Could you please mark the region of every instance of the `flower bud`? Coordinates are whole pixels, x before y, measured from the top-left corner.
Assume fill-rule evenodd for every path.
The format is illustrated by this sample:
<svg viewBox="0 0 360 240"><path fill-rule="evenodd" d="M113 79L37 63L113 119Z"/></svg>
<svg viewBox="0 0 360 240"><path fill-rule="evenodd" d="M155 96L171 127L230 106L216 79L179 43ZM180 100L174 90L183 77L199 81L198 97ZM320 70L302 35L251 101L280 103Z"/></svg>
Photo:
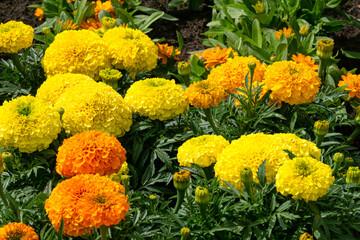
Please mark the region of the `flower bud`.
<svg viewBox="0 0 360 240"><path fill-rule="evenodd" d="M356 114L354 120L360 121L360 107L359 105L356 109Z"/></svg>
<svg viewBox="0 0 360 240"><path fill-rule="evenodd" d="M107 175L107 177L116 182L121 183L121 175L117 174L118 173L114 173L110 175Z"/></svg>
<svg viewBox="0 0 360 240"><path fill-rule="evenodd" d="M127 175L129 172L128 163L126 162L124 162L121 167L117 174L122 175Z"/></svg>
<svg viewBox="0 0 360 240"><path fill-rule="evenodd" d="M353 158L349 157L346 157L345 160L345 165L347 166L351 166L352 165L354 161Z"/></svg>
<svg viewBox="0 0 360 240"><path fill-rule="evenodd" d="M247 167L245 167L241 169L240 174L241 181L242 181L244 185L249 184L251 184L253 181L253 174L251 168Z"/></svg>
<svg viewBox="0 0 360 240"><path fill-rule="evenodd" d="M151 200L156 200L157 196L156 198L156 195L150 195L149 198Z"/></svg>
<svg viewBox="0 0 360 240"><path fill-rule="evenodd" d="M115 91L118 87L118 80L123 76L121 72L115 69L104 69L99 72L99 75L103 82L109 85L115 89Z"/></svg>
<svg viewBox="0 0 360 240"><path fill-rule="evenodd" d="M329 59L332 55L332 51L334 47L334 43L333 40L329 39L320 39L317 43L317 52L316 52L319 57L319 58L324 59Z"/></svg>
<svg viewBox="0 0 360 240"><path fill-rule="evenodd" d="M261 14L265 12L265 10L266 4L261 1L259 1L254 5L251 6L253 7L257 14Z"/></svg>
<svg viewBox="0 0 360 240"><path fill-rule="evenodd" d="M173 179L174 181L174 185L176 189L181 190L186 190L190 184L190 172L186 170L180 170L179 172L175 172Z"/></svg>
<svg viewBox="0 0 360 240"><path fill-rule="evenodd" d="M300 236L299 240L313 240L314 239L313 236L306 232L304 233Z"/></svg>
<svg viewBox="0 0 360 240"><path fill-rule="evenodd" d="M203 187L200 187L200 186L196 188L195 195L195 202L199 204L206 204L208 203L210 199L210 195L208 189Z"/></svg>
<svg viewBox="0 0 360 240"><path fill-rule="evenodd" d="M304 25L300 28L299 33L300 35L304 37L308 35L309 33L309 27L305 25Z"/></svg>
<svg viewBox="0 0 360 240"><path fill-rule="evenodd" d="M184 239L188 239L190 235L190 229L188 228L184 228L186 227L182 228L180 231L181 237L182 240Z"/></svg>
<svg viewBox="0 0 360 240"><path fill-rule="evenodd" d="M124 186L124 195L127 195L129 189L129 185L130 177L127 175L121 175L121 180Z"/></svg>
<svg viewBox="0 0 360 240"><path fill-rule="evenodd" d="M333 161L340 164L343 162L344 158L344 154L339 152L338 152L336 153L335 153L333 157Z"/></svg>
<svg viewBox="0 0 360 240"><path fill-rule="evenodd" d="M4 164L12 162L14 159L14 157L12 153L8 152L2 152L1 154L2 160Z"/></svg>
<svg viewBox="0 0 360 240"><path fill-rule="evenodd" d="M46 27L42 28L42 33L45 34L45 35L50 33L51 31L49 27Z"/></svg>
<svg viewBox="0 0 360 240"><path fill-rule="evenodd" d="M64 114L65 110L63 107L62 108L61 106L58 110L58 111L60 115L60 119L61 121Z"/></svg>
<svg viewBox="0 0 360 240"><path fill-rule="evenodd" d="M355 183L360 184L360 171L359 167L349 167L346 174L346 182L349 183Z"/></svg>
<svg viewBox="0 0 360 240"><path fill-rule="evenodd" d="M256 63L255 62L251 62L247 64L249 65L248 66L251 72L253 72L254 71L256 67Z"/></svg>
<svg viewBox="0 0 360 240"><path fill-rule="evenodd" d="M275 57L274 55L270 57L270 61L275 62L276 60L276 55Z"/></svg>
<svg viewBox="0 0 360 240"><path fill-rule="evenodd" d="M116 23L116 19L109 17L103 17L101 20L101 24L104 31L104 32L108 30L109 29L115 28L114 27Z"/></svg>
<svg viewBox="0 0 360 240"><path fill-rule="evenodd" d="M318 135L323 136L327 134L329 130L329 122L325 120L321 121L321 120L317 121L316 121L314 125L314 131L316 135Z"/></svg>
<svg viewBox="0 0 360 240"><path fill-rule="evenodd" d="M189 62L181 61L183 62L179 62L177 68L178 66L178 73L182 76L189 76L191 72L191 67Z"/></svg>

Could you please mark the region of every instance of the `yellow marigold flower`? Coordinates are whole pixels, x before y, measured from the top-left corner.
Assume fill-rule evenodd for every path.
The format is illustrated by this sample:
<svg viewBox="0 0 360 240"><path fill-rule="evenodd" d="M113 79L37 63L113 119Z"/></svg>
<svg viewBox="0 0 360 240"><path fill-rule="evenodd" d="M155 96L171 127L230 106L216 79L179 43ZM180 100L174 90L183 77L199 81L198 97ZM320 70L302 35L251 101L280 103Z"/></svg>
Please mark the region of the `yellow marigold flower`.
<svg viewBox="0 0 360 240"><path fill-rule="evenodd" d="M62 73L79 73L87 75L92 78L98 79L99 71L110 67L109 57L106 53L107 51L106 47L101 38L96 33L86 30L74 31L76 30L69 30L56 35L54 42L46 49L45 54L42 60L42 65L47 76L51 76Z"/></svg>
<svg viewBox="0 0 360 240"><path fill-rule="evenodd" d="M138 81L132 84L128 90L124 98L126 102L130 107L134 113L141 115L146 116L153 120L158 119L162 121L174 118L180 114L185 114L189 108L188 103L184 100L183 95L184 91L181 85L177 85L174 80L169 80L162 78L149 78L144 80Z"/></svg>
<svg viewBox="0 0 360 240"><path fill-rule="evenodd" d="M345 85L349 85L344 89L347 91L349 91L349 97L351 98L356 97L360 99L360 75L355 75L351 73L349 73L345 76L346 75L342 75L342 81L339 81L338 86L340 87Z"/></svg>
<svg viewBox="0 0 360 240"><path fill-rule="evenodd" d="M68 88L61 96L55 105L57 109L61 107L65 108L65 112L62 119L64 128L67 134L72 135L90 130L95 130L111 134L117 137L120 137L124 135L126 131L129 131L132 124L132 114L130 108L125 103L121 95L116 92L113 88L101 82L97 83L82 83Z"/></svg>
<svg viewBox="0 0 360 240"><path fill-rule="evenodd" d="M218 156L222 151L225 147L229 145L229 143L224 137L215 135L202 135L204 136L195 137L190 139L185 142L178 148L178 152L177 156L180 166L190 167L191 168L193 164L195 164L201 167L207 167L216 162Z"/></svg>
<svg viewBox="0 0 360 240"><path fill-rule="evenodd" d="M32 45L34 35L34 31L32 27L21 22L14 21L10 21L6 23L0 23L0 53L17 53L22 49L26 49Z"/></svg>
<svg viewBox="0 0 360 240"><path fill-rule="evenodd" d="M321 83L321 79L317 76L317 72L308 65L304 63L298 63L291 61L282 61L280 62L276 62L269 66L268 67L265 73L264 81L263 82L265 91L271 90L272 92L270 96L273 101L285 102L291 105L297 104L308 103L314 101L315 97L319 90Z"/></svg>
<svg viewBox="0 0 360 240"><path fill-rule="evenodd" d="M220 46L216 46L214 50L214 48L207 49L200 53L196 54L199 58L202 57L205 59L204 63L206 64L205 67L208 70L215 67L215 65L220 64L226 63L228 61L230 53L231 54L234 56L238 56L238 53L234 51L233 50L230 46L230 48L221 48Z"/></svg>
<svg viewBox="0 0 360 240"><path fill-rule="evenodd" d="M221 101L221 100L225 98L227 94L223 88L214 82L208 80L204 80L192 84L187 88L184 94L184 99L192 105L201 108L208 108L212 106L217 106Z"/></svg>
<svg viewBox="0 0 360 240"><path fill-rule="evenodd" d="M80 74L68 73L64 73L66 74L58 74L48 78L43 83L37 91L36 99L37 98L42 100L45 102L51 103L53 106L56 102L61 96L68 88L76 85L82 83L88 84L95 83L95 81L86 75Z"/></svg>
<svg viewBox="0 0 360 240"><path fill-rule="evenodd" d="M311 157L297 157L293 159L285 161L283 165L280 167L276 176L276 187L278 192L285 196L291 193L293 200L302 199L306 201L316 201L320 197L324 196L328 191L330 187L333 183L335 179L332 175L332 171L329 165L325 164L318 160Z"/></svg>
<svg viewBox="0 0 360 240"><path fill-rule="evenodd" d="M220 180L222 185L227 186L221 181L226 181L230 183L240 191L243 189L243 184L240 177L240 171L245 167L251 168L253 175L253 180L258 183L257 173L258 169L262 162L266 159L266 177L268 182L275 180L275 177L279 167L287 160L289 159L289 155L284 150L288 150L297 156L313 156L319 159L321 154L321 152L314 143L308 141L300 138L293 134L281 134L267 135L263 133L257 133L244 136L237 140L235 140L220 153L214 168L216 177Z"/></svg>
<svg viewBox="0 0 360 240"><path fill-rule="evenodd" d="M96 6L94 10L96 18L97 16L98 18L98 14L99 14L101 10L105 10L109 12L114 18L115 16L115 11L112 5L110 0L103 2L101 0L97 0L96 3ZM93 2L91 3L95 3L96 2Z"/></svg>
<svg viewBox="0 0 360 240"><path fill-rule="evenodd" d="M131 29L126 27L116 27L105 32L103 38L107 45L109 54L111 57L112 64L119 69L123 69L129 72L131 78L135 78L136 74L145 71L150 71L157 66L158 49L157 47L148 36L139 30L135 29Z"/></svg>
<svg viewBox="0 0 360 240"><path fill-rule="evenodd" d="M42 20L44 16L44 12L43 9L40 8L36 8L34 15L39 18L38 19L39 21L43 21Z"/></svg>
<svg viewBox="0 0 360 240"><path fill-rule="evenodd" d="M190 182L190 175L191 177L190 171L181 169L179 172L175 172L174 177L173 175L174 184L177 189L179 189L178 187L186 189L188 186Z"/></svg>
<svg viewBox="0 0 360 240"><path fill-rule="evenodd" d="M252 62L256 63L256 67L254 73L254 77L253 82L257 81L261 82L263 78L267 65L265 64L261 64L259 60L252 56L244 57L240 56L236 56L236 57L228 59L226 63L224 63L212 69L208 77L208 80L216 83L221 85L224 89L230 92L235 92L235 88L240 88L245 82L245 76L249 73L249 69L248 64Z"/></svg>
<svg viewBox="0 0 360 240"><path fill-rule="evenodd" d="M260 14L264 13L266 5L267 4L261 1L259 1L254 5L252 5L252 6L256 12L256 13Z"/></svg>
<svg viewBox="0 0 360 240"><path fill-rule="evenodd" d="M292 31L292 28L288 28L288 29L284 27L282 31L280 28L280 30L275 32L275 37L278 39L280 39L283 34L286 38L290 38L296 34Z"/></svg>
<svg viewBox="0 0 360 240"><path fill-rule="evenodd" d="M300 236L299 240L313 240L314 239L313 236L306 232L304 233Z"/></svg>
<svg viewBox="0 0 360 240"><path fill-rule="evenodd" d="M68 21L63 21L62 24L62 30L74 30L78 29L79 26L75 23L74 24L73 20L66 20ZM58 24L62 21L58 20L57 21Z"/></svg>
<svg viewBox="0 0 360 240"><path fill-rule="evenodd" d="M117 225L123 218L125 221L125 215L129 208L127 201L127 196L123 195L124 187L120 184L106 177L102 177L98 175L86 174L81 174L61 182L54 188L50 196L45 203L45 210L53 226L58 232L62 219L64 219L64 235L73 237L85 235L85 231L91 233L93 227Z"/></svg>
<svg viewBox="0 0 360 240"><path fill-rule="evenodd" d="M37 235L32 227L28 226L21 222L17 223L15 222L13 223L9 223L6 225L0 228L0 240L18 240L16 239L23 240L39 240L39 236Z"/></svg>
<svg viewBox="0 0 360 240"><path fill-rule="evenodd" d="M101 27L101 23L99 19L93 18L89 18L85 21L81 21L83 22L80 24L80 29L86 29L90 31L95 31L93 30L100 29Z"/></svg>
<svg viewBox="0 0 360 240"><path fill-rule="evenodd" d="M77 134L69 138L64 140L63 144L59 148L56 163L56 171L61 175L68 178L81 174L90 174L109 175L118 172L122 165L126 160L126 151L118 140L114 137L106 133L102 133L94 130L92 131L88 131Z"/></svg>
<svg viewBox="0 0 360 240"><path fill-rule="evenodd" d="M292 60L297 63L304 63L312 68L313 70L318 71L319 65L317 65L315 64L315 60L310 57L311 56L306 56L300 53L297 56L295 55L292 56Z"/></svg>
<svg viewBox="0 0 360 240"><path fill-rule="evenodd" d="M156 43L156 44L158 48L158 58L162 59L162 64L167 64L167 61L172 55L174 51L174 58L175 60L179 60L181 59L177 56L181 54L181 53L182 52L177 49L174 50L174 46L170 46L170 48L166 42L166 44L162 44Z"/></svg>
<svg viewBox="0 0 360 240"><path fill-rule="evenodd" d="M0 107L0 146L4 146L11 149L12 147L19 148L19 151L29 153L33 152L37 150L40 151L48 148L51 142L56 139L61 130L60 116L56 109L48 104L41 101L32 96L23 96L16 99L4 102L3 106Z"/></svg>

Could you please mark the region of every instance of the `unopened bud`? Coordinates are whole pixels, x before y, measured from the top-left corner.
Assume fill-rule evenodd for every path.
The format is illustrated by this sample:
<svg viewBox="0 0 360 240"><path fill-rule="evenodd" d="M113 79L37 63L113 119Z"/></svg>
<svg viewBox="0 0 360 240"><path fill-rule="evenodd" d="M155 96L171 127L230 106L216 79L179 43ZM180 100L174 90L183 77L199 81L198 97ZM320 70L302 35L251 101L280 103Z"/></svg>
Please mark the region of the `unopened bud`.
<svg viewBox="0 0 360 240"><path fill-rule="evenodd" d="M65 112L65 109L62 107L61 106L58 110L58 111L60 115L60 120L62 120L62 118Z"/></svg>
<svg viewBox="0 0 360 240"><path fill-rule="evenodd" d="M333 157L333 161L341 164L343 162L344 158L344 154L339 152L338 152L336 153L335 153Z"/></svg>
<svg viewBox="0 0 360 240"><path fill-rule="evenodd" d="M182 76L189 76L191 72L191 68L190 63L183 61L178 63L178 73Z"/></svg>
<svg viewBox="0 0 360 240"><path fill-rule="evenodd" d="M207 188L201 187L200 186L196 188L195 195L195 202L199 204L207 204L210 200L210 196L209 192Z"/></svg>
<svg viewBox="0 0 360 240"><path fill-rule="evenodd" d="M304 25L300 28L299 33L300 35L304 37L308 35L309 33L309 27L305 25Z"/></svg>
<svg viewBox="0 0 360 240"><path fill-rule="evenodd" d="M179 172L175 172L173 179L174 181L174 185L176 189L181 190L186 190L190 184L190 172L186 170L180 170Z"/></svg>
<svg viewBox="0 0 360 240"><path fill-rule="evenodd" d="M329 39L320 39L317 43L317 52L316 52L319 57L319 58L324 59L329 59L332 55L332 51L334 47L334 43L333 40Z"/></svg>
<svg viewBox="0 0 360 240"><path fill-rule="evenodd" d="M317 121L316 121L314 125L314 130L315 134L322 136L326 135L328 133L329 129L329 122L325 120L321 121L321 120Z"/></svg>
<svg viewBox="0 0 360 240"><path fill-rule="evenodd" d="M151 200L155 200L157 198L156 195L150 195L149 198Z"/></svg>
<svg viewBox="0 0 360 240"><path fill-rule="evenodd" d="M185 227L181 229L180 232L181 236L181 240L186 239L188 239L190 235L190 230L189 228L185 228Z"/></svg>
<svg viewBox="0 0 360 240"><path fill-rule="evenodd" d="M360 107L359 105L356 109L356 114L354 120L360 121Z"/></svg>
<svg viewBox="0 0 360 240"><path fill-rule="evenodd" d="M42 33L45 34L45 35L50 33L51 31L49 27L46 27L42 28Z"/></svg>
<svg viewBox="0 0 360 240"><path fill-rule="evenodd" d="M253 181L253 174L251 168L247 167L245 167L241 169L240 173L241 181L242 181L244 185L249 184L251 184Z"/></svg>
<svg viewBox="0 0 360 240"><path fill-rule="evenodd" d="M101 20L101 25L104 30L104 31L114 28L114 27L116 23L116 19L109 17L103 17Z"/></svg>
<svg viewBox="0 0 360 240"><path fill-rule="evenodd" d="M349 167L348 171L347 169L346 178L346 182L349 183L355 183L360 184L360 171L359 167Z"/></svg>

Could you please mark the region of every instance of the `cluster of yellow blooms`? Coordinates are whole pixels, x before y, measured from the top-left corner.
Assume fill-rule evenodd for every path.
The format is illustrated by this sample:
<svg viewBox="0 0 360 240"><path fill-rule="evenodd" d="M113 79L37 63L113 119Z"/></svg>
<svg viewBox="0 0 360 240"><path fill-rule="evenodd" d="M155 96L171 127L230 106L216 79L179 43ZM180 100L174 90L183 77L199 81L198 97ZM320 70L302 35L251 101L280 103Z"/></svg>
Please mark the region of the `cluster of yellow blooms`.
<svg viewBox="0 0 360 240"><path fill-rule="evenodd" d="M286 133L270 135L267 135L263 133L257 133L244 136L237 140L234 140L229 146L225 148L219 156L214 168L216 177L220 180L226 181L235 186L238 190L242 191L243 187L240 177L240 170L247 166L252 169L254 182L258 182L257 175L258 168L265 159L266 175L267 181L273 181L279 168L285 161L289 159L289 155L284 150L288 150L297 156L313 156L319 159L322 152L313 143L298 137L294 134Z"/></svg>
<svg viewBox="0 0 360 240"><path fill-rule="evenodd" d="M188 103L184 100L183 95L184 91L181 85L177 85L174 80L169 80L162 78L150 78L133 83L127 91L124 100L130 107L134 113L141 115L146 116L153 120L158 119L162 121L174 118L180 114L185 114L189 108Z"/></svg>
<svg viewBox="0 0 360 240"><path fill-rule="evenodd" d="M102 133L94 130L88 131L77 134L69 138L64 140L63 144L59 147L56 162L56 171L61 175L67 178L69 178L79 174L90 174L109 175L118 172L122 165L126 160L126 151L118 140L114 137L106 133Z"/></svg>
<svg viewBox="0 0 360 240"><path fill-rule="evenodd" d="M185 142L178 148L178 152L177 156L180 166L191 167L193 163L201 167L207 167L216 162L218 156L229 143L224 137L215 135L202 135L204 136L195 137L190 139Z"/></svg>
<svg viewBox="0 0 360 240"><path fill-rule="evenodd" d="M39 236L37 235L32 227L28 226L21 222L18 223L14 222L6 225L0 228L0 240L13 240L17 239L26 240L39 240Z"/></svg>
<svg viewBox="0 0 360 240"><path fill-rule="evenodd" d="M14 21L10 21L4 24L0 22L0 53L16 53L22 49L26 49L32 45L34 35L34 31L32 27L21 22Z"/></svg>
<svg viewBox="0 0 360 240"><path fill-rule="evenodd" d="M61 126L60 115L57 110L48 104L30 95L28 96L23 96L9 101L5 101L3 105L0 108L0 145L9 148L16 147L22 152L30 153L38 150L40 151L48 148L52 141L57 138L61 130Z"/></svg>
<svg viewBox="0 0 360 240"><path fill-rule="evenodd" d="M93 227L117 225L121 219L125 219L125 215L129 208L127 201L127 196L123 195L124 187L120 184L108 178L97 175L87 174L81 174L61 182L54 188L49 198L46 200L45 207L46 212L51 222L58 232L63 218L64 225L63 232L65 236L81 236L92 232Z"/></svg>
<svg viewBox="0 0 360 240"><path fill-rule="evenodd" d="M291 193L293 199L302 199L306 201L316 201L320 197L326 195L330 187L333 183L335 179L332 175L332 171L329 165L323 163L318 160L311 157L297 157L293 159L285 161L283 165L280 167L276 176L276 185L277 191L286 196Z"/></svg>
<svg viewBox="0 0 360 240"><path fill-rule="evenodd" d="M148 36L139 30L125 27L116 27L105 32L103 38L106 44L111 61L114 66L119 69L124 69L130 73L129 77L135 78L136 74L145 71L150 71L157 66L158 51L158 47L152 41Z"/></svg>

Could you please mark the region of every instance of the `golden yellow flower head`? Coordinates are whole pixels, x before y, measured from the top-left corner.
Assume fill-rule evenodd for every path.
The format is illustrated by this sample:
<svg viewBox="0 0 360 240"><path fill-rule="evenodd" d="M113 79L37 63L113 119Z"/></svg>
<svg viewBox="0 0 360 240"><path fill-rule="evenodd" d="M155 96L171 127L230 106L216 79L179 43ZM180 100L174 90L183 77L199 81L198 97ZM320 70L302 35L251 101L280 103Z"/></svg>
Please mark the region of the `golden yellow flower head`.
<svg viewBox="0 0 360 240"><path fill-rule="evenodd" d="M121 95L116 92L113 88L101 82L94 82L92 83L81 83L66 89L59 100L55 104L56 108L64 107L65 111L62 119L64 129L68 135L74 135L74 134L90 130L96 130L102 132L111 134L117 137L123 136L127 130L128 132L132 123L132 114L130 109L124 101Z"/></svg>
<svg viewBox="0 0 360 240"><path fill-rule="evenodd" d="M34 15L39 18L38 19L39 21L43 21L42 20L44 16L44 12L43 9L40 8L36 8Z"/></svg>
<svg viewBox="0 0 360 240"><path fill-rule="evenodd" d="M6 23L0 23L0 53L17 53L22 49L26 49L32 45L34 35L34 31L32 27L21 22L14 21L10 21Z"/></svg>
<svg viewBox="0 0 360 240"><path fill-rule="evenodd" d="M271 90L272 92L270 96L272 100L280 103L283 102L287 103L291 105L297 104L308 103L314 101L315 97L319 90L321 83L321 79L317 76L317 72L312 69L311 67L304 63L298 63L291 61L282 61L274 63L267 68L263 82L265 91Z"/></svg>
<svg viewBox="0 0 360 240"><path fill-rule="evenodd" d="M195 137L190 139L185 142L178 148L178 152L177 156L180 166L189 167L191 168L193 164L195 164L201 167L207 167L216 162L218 156L222 151L225 147L229 145L229 143L224 137L215 135L202 135L204 136Z"/></svg>
<svg viewBox="0 0 360 240"><path fill-rule="evenodd" d="M315 60L310 57L311 56L306 56L300 53L297 56L295 55L292 56L292 60L297 63L304 63L311 67L313 70L318 71L319 65L317 65L315 64Z"/></svg>
<svg viewBox="0 0 360 240"><path fill-rule="evenodd" d="M185 114L189 108L188 103L184 100L183 95L184 91L181 85L177 85L174 80L169 80L162 78L149 78L144 80L138 81L132 84L128 90L124 98L126 102L130 107L134 113L141 115L146 116L153 120L158 119L162 121L174 118L180 114Z"/></svg>
<svg viewBox="0 0 360 240"><path fill-rule="evenodd" d="M51 142L58 137L61 130L60 116L57 110L48 104L30 95L28 96L23 96L13 100L4 102L3 106L0 107L0 146L4 146L8 148L16 147L21 152L31 153L37 150L40 151L48 148Z"/></svg>
<svg viewBox="0 0 360 240"><path fill-rule="evenodd" d="M347 91L349 91L349 97L352 98L356 97L356 98L360 99L360 75L356 75L351 73L348 73L345 77L345 75L340 76L342 77L342 79L338 84L339 87L346 85L348 86L344 89Z"/></svg>
<svg viewBox="0 0 360 240"><path fill-rule="evenodd" d="M301 26L301 27L299 31L299 34L304 37L308 35L309 33L309 27L305 25Z"/></svg>
<svg viewBox="0 0 360 240"><path fill-rule="evenodd" d="M123 69L129 72L131 78L135 78L136 74L145 71L150 71L157 66L158 51L158 47L152 41L148 36L139 30L125 27L116 27L105 32L103 38L108 48L108 52L111 58L112 64L119 69Z"/></svg>
<svg viewBox="0 0 360 240"><path fill-rule="evenodd" d="M37 98L42 100L45 102L51 103L53 106L56 102L67 89L71 87L81 83L88 84L95 83L95 81L88 76L87 75L70 73L66 73L64 74L57 74L46 79L37 91L36 99Z"/></svg>
<svg viewBox="0 0 360 240"><path fill-rule="evenodd" d="M181 54L181 53L182 52L177 49L174 49L174 46L168 46L168 43L164 44L156 43L156 44L158 48L158 59L159 57L162 61L162 64L167 64L167 60L171 57L174 52L174 60L179 60L181 59L177 56Z"/></svg>
<svg viewBox="0 0 360 240"><path fill-rule="evenodd" d="M306 232L304 233L300 236L299 240L313 240L314 239L313 236Z"/></svg>
<svg viewBox="0 0 360 240"><path fill-rule="evenodd" d="M14 223L9 223L6 225L0 228L0 240L39 240L39 236L38 236L33 228L24 224L25 223L19 222L20 223L12 222Z"/></svg>
<svg viewBox="0 0 360 240"><path fill-rule="evenodd" d="M257 14L261 14L265 12L266 5L267 4L261 1L259 1L254 5L252 5L252 6L256 12Z"/></svg>
<svg viewBox="0 0 360 240"><path fill-rule="evenodd" d="M283 34L286 38L290 38L296 34L292 31L292 28L288 28L288 29L284 27L281 31L281 28L280 30L275 32L275 37L278 39L280 39Z"/></svg>
<svg viewBox="0 0 360 240"><path fill-rule="evenodd" d="M257 81L262 82L267 65L265 64L261 64L259 60L252 56L245 57L239 56L235 56L237 57L227 59L227 62L220 65L216 67L211 70L208 76L208 80L220 85L226 90L230 92L234 92L236 88L240 88L245 82L245 76L250 72L248 65L250 62L256 63L256 69L255 67L253 82Z"/></svg>
<svg viewBox="0 0 360 240"><path fill-rule="evenodd" d="M42 60L42 64L47 77L62 73L78 73L86 75L97 80L99 77L99 71L110 67L110 62L105 45L100 36L93 32L86 30L81 30L77 31L73 30L69 30L56 35L54 42L46 49L45 54Z"/></svg>
<svg viewBox="0 0 360 240"><path fill-rule="evenodd" d="M355 183L360 184L360 171L359 167L349 167L346 174L346 182L349 183Z"/></svg>
<svg viewBox="0 0 360 240"><path fill-rule="evenodd" d="M266 177L269 182L274 180L278 169L283 163L285 161L289 159L289 155L284 150L288 150L297 156L314 156L318 159L320 158L321 152L314 143L308 141L300 138L293 134L281 134L267 135L263 133L257 133L244 136L237 140L235 140L220 153L214 168L216 177L221 181L221 185L226 186L222 181L226 181L235 186L241 192L243 188L243 184L240 177L240 170L246 167L252 168L253 176L253 180L258 183L257 172L259 167L266 158Z"/></svg>
<svg viewBox="0 0 360 240"><path fill-rule="evenodd" d="M285 196L291 193L293 200L302 199L306 201L317 201L318 198L326 195L330 187L333 183L335 179L332 175L332 171L329 165L325 164L318 160L311 157L297 157L293 159L285 161L281 167L280 167L276 176L276 187L278 192Z"/></svg>
<svg viewBox="0 0 360 240"><path fill-rule="evenodd" d="M94 10L96 18L102 9L103 10L108 11L114 18L115 16L115 11L110 0L103 2L101 0L97 0L96 2L96 6Z"/></svg>
<svg viewBox="0 0 360 240"><path fill-rule="evenodd" d="M234 51L231 47L229 48L222 48L219 46L214 47L216 48L210 48L196 54L199 58L202 57L205 61L204 60L205 68L208 70L215 67L215 65L220 64L226 63L230 57L231 54L234 58L234 56L238 56L238 53Z"/></svg>
<svg viewBox="0 0 360 240"><path fill-rule="evenodd" d="M320 39L317 43L317 52L316 52L319 57L320 58L327 59L331 57L332 55L332 51L334 47L334 43L332 39Z"/></svg>
<svg viewBox="0 0 360 240"><path fill-rule="evenodd" d="M329 122L325 120L319 120L315 122L314 127L314 131L316 135L318 135L323 136L327 134L329 130Z"/></svg>

